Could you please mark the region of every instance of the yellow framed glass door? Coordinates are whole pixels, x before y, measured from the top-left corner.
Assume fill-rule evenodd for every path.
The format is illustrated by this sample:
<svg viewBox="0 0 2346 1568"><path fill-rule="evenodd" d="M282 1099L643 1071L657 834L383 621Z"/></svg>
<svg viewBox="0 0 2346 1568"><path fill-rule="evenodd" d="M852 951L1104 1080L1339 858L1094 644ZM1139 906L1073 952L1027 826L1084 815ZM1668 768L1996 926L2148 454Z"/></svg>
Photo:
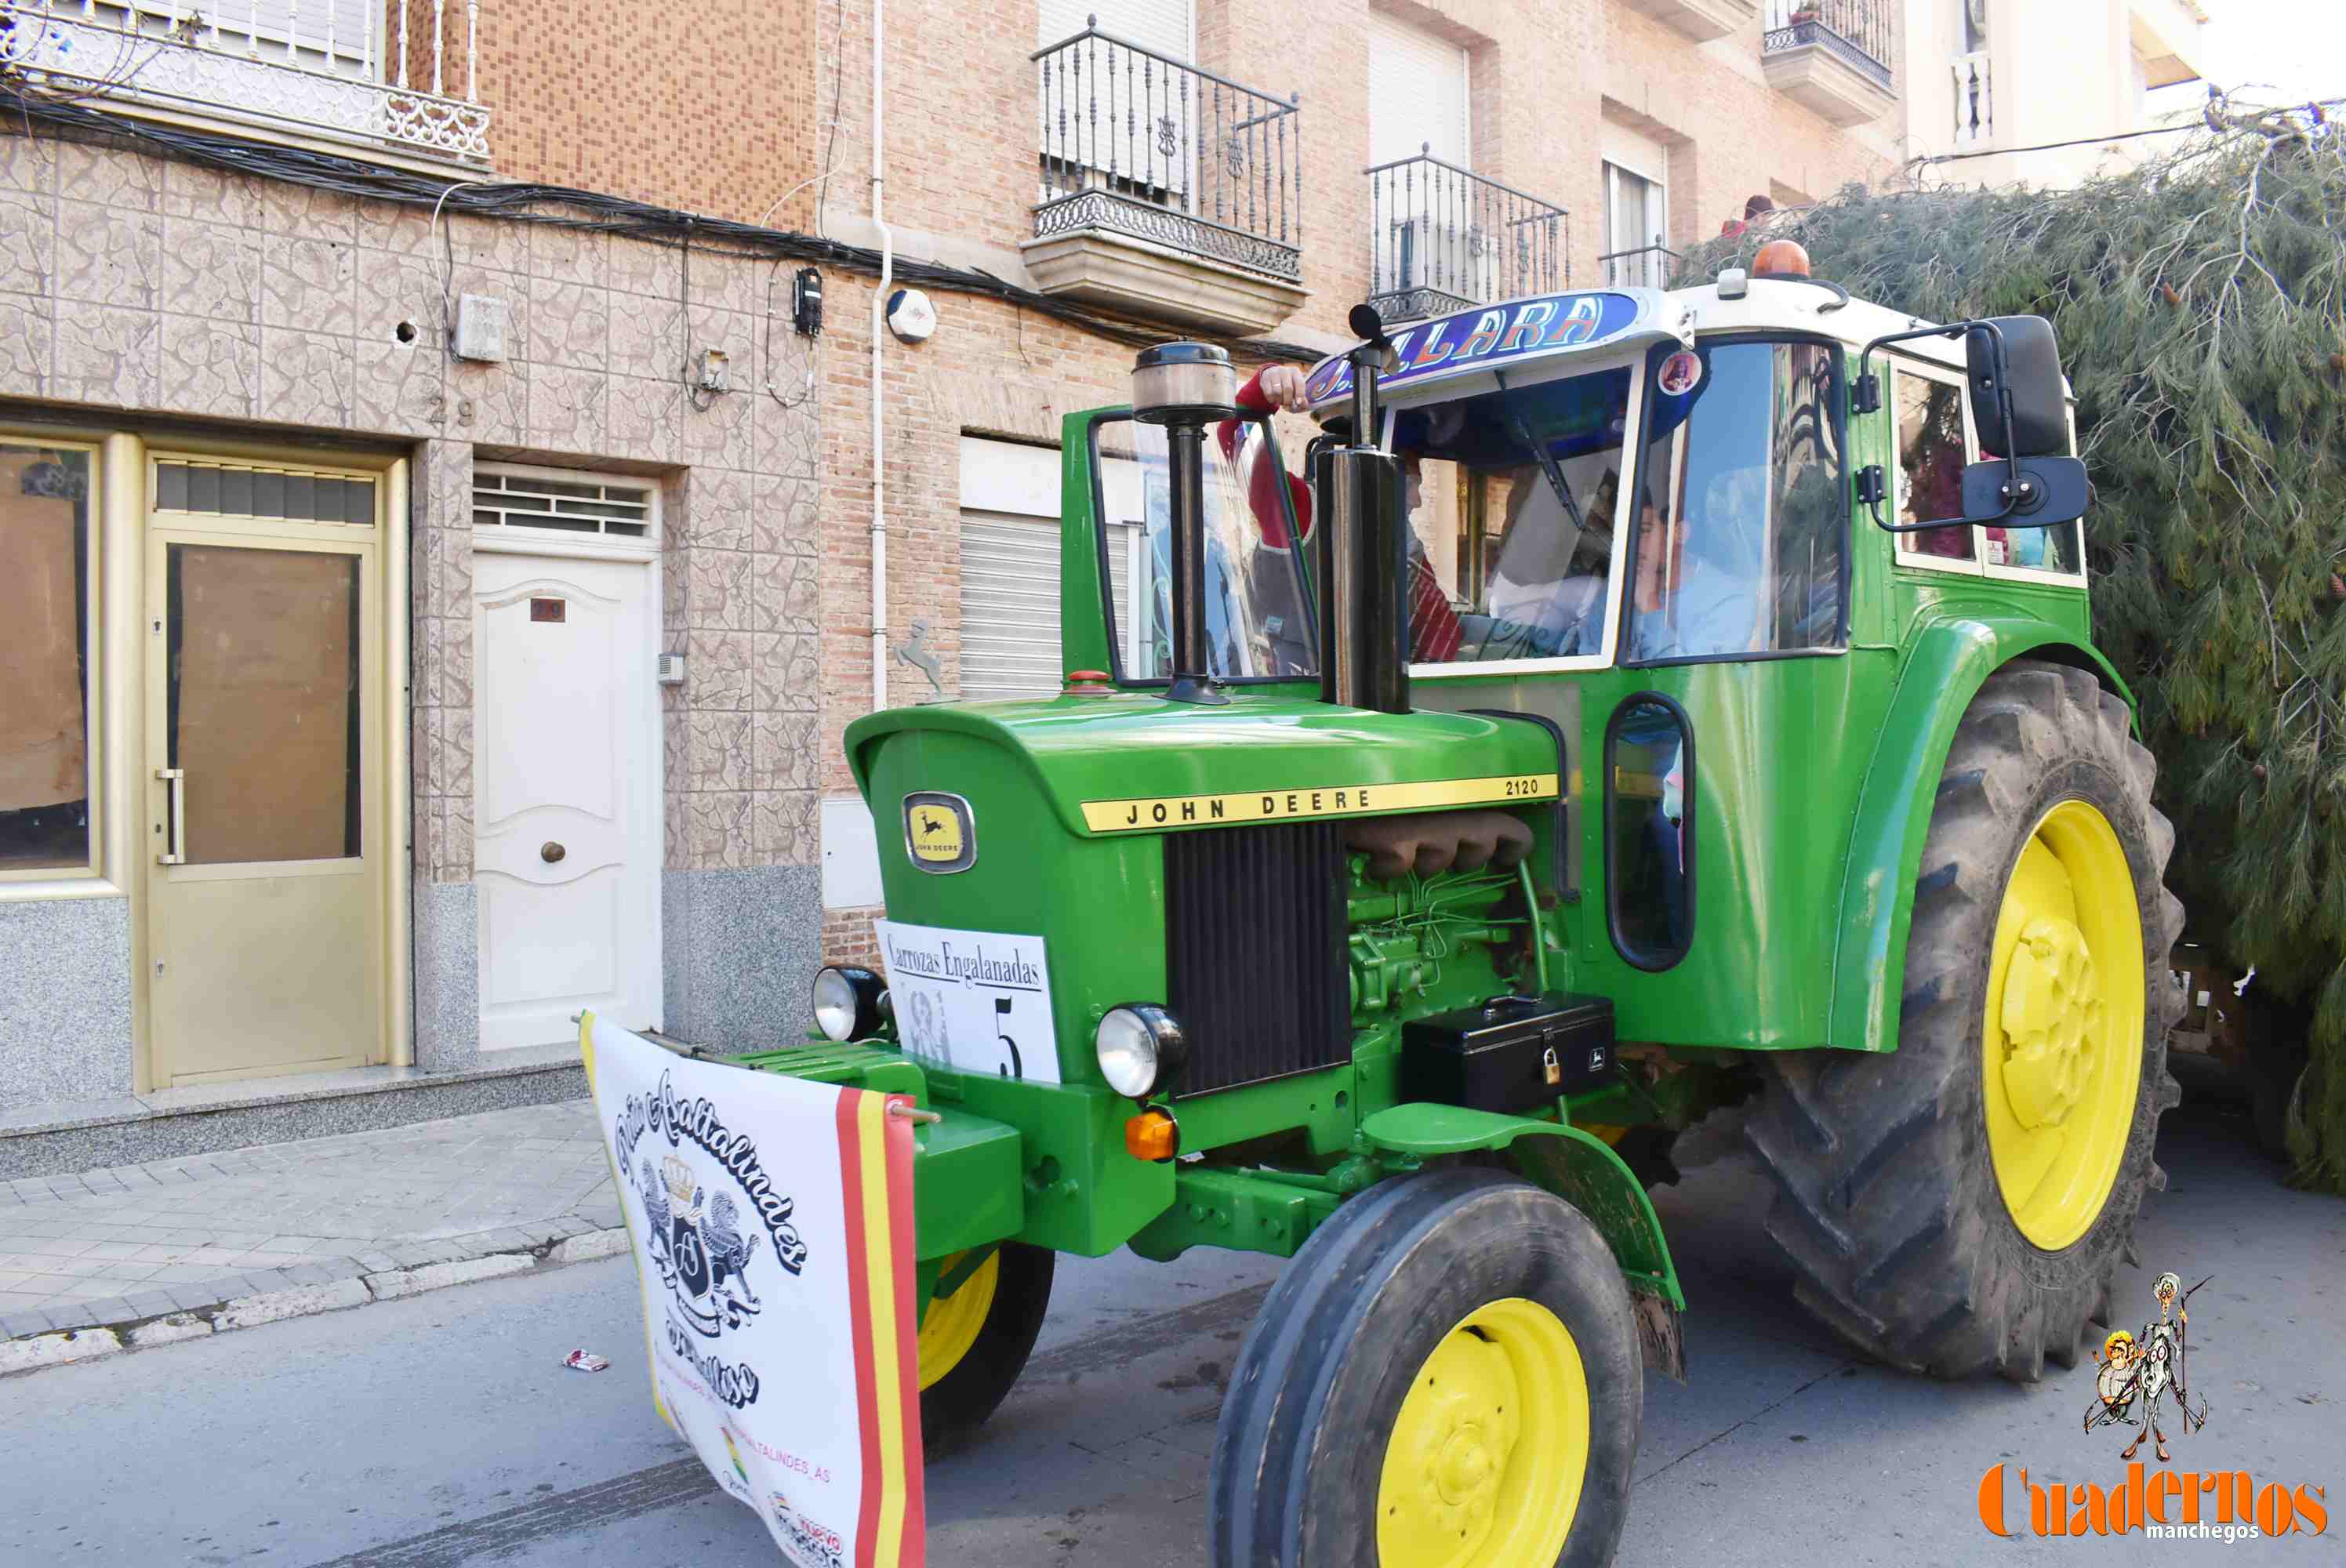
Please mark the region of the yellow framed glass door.
<svg viewBox="0 0 2346 1568"><path fill-rule="evenodd" d="M384 1059L385 781L380 766L383 687L378 546L371 526L161 513L150 516L147 566L148 956L148 1015L157 1086L358 1065Z"/></svg>

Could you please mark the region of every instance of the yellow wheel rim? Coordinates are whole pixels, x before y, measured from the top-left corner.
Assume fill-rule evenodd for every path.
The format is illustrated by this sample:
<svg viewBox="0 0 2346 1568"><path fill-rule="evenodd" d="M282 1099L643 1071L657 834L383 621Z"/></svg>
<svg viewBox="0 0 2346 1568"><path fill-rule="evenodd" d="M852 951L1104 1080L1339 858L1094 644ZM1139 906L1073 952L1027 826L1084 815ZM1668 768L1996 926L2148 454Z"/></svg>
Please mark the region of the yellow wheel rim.
<svg viewBox="0 0 2346 1568"><path fill-rule="evenodd" d="M1382 1471L1377 1502L1378 1553L1382 1568L1550 1568L1565 1546L1583 1486L1591 1439L1588 1391L1582 1359L1571 1333L1552 1310L1519 1297L1481 1306L1447 1333L1417 1371L1395 1420Z"/></svg>
<svg viewBox="0 0 2346 1568"><path fill-rule="evenodd" d="M2135 885L2120 840L2102 813L2084 801L2056 804L2038 823L2014 868L2004 893L1993 943L1984 1028L1985 1115L1993 1168L2006 1207L2023 1235L2042 1250L2060 1251L2084 1236L2104 1209L2124 1159L2138 1098L2145 1011L2143 935Z"/></svg>
<svg viewBox="0 0 2346 1568"><path fill-rule="evenodd" d="M916 1341L920 1389L924 1391L946 1376L967 1355L987 1319L998 1288L1000 1255L996 1250L949 1297L933 1298L920 1325ZM962 1251L940 1261L940 1277L951 1273L967 1255Z"/></svg>

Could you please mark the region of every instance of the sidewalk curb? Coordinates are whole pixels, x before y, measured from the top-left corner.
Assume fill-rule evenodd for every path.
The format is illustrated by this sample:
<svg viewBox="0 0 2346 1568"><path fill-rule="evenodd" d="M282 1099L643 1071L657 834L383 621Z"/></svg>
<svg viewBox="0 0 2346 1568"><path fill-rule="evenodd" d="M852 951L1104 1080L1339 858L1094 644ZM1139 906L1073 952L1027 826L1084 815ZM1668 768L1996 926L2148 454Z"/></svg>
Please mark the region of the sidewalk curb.
<svg viewBox="0 0 2346 1568"><path fill-rule="evenodd" d="M391 1263L382 1253L351 1260L347 1273L318 1264L266 1277L291 1288L269 1288L189 1304L186 1288L174 1287L169 1297L132 1298L122 1305L158 1308L99 1323L66 1327L0 1341L0 1379L283 1320L410 1297L474 1281L544 1271L620 1254L630 1245L625 1227L585 1230L534 1245L468 1254L453 1244L443 1259L402 1267L366 1269L368 1258ZM225 1279L223 1286L243 1285L255 1276Z"/></svg>

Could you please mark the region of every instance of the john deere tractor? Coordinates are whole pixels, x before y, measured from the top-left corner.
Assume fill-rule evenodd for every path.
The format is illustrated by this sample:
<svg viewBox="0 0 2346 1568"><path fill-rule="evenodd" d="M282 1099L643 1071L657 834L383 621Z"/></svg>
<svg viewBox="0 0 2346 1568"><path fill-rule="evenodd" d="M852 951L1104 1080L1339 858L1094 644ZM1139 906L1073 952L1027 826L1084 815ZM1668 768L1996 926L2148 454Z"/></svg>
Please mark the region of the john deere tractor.
<svg viewBox="0 0 2346 1568"><path fill-rule="evenodd" d="M1290 1258L1236 1360L1210 1469L1212 1558L1223 1568L1515 1568L1610 1562L1625 1521L1647 1363L1683 1376L1679 1282L1648 1196L1679 1129L1739 1101L1800 1302L1856 1347L1927 1374L2037 1379L2101 1311L2153 1166L2178 906L2160 884L2170 845L2122 677L2091 645L2080 520L2088 497L2051 329L2035 317L1929 325L1788 269L1677 290L1589 290L1464 309L1392 330L1356 311L1360 346L1313 369L1304 484L1218 349L1170 343L1140 355L1132 402L1065 422L1062 691L1044 698L885 710L848 728L848 758L882 831L882 969L828 968L813 985L817 1040L744 1065L911 1094L928 1111L915 1174L923 1421L933 1451L984 1420L1017 1379L1046 1308L1056 1256L1234 1247Z"/></svg>

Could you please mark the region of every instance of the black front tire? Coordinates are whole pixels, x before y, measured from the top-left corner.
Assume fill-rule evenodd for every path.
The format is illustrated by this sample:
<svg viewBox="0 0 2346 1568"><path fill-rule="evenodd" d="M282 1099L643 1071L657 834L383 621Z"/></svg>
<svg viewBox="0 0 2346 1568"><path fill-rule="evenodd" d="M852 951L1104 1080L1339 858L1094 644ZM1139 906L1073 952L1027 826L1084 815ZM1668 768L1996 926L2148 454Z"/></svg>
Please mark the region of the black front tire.
<svg viewBox="0 0 2346 1568"><path fill-rule="evenodd" d="M1454 1168L1392 1179L1350 1201L1311 1237L1275 1285L1240 1349L1217 1432L1209 1490L1215 1568L1361 1568L1376 1563L1381 1477L1401 1406L1436 1346L1482 1307L1521 1298L1547 1308L1570 1334L1586 1380L1590 1430L1581 1492L1556 1564L1596 1568L1612 1561L1626 1519L1642 1411L1643 1366L1632 1305L1617 1265L1593 1224L1547 1191L1493 1170ZM1550 1568L1549 1563L1492 1561L1489 1568Z"/></svg>
<svg viewBox="0 0 2346 1568"><path fill-rule="evenodd" d="M920 1392L923 1451L932 1459L964 1445L1006 1398L1030 1357L1046 1313L1055 1273L1056 1254L1048 1249L1007 1241L998 1248L999 1267L995 1294L981 1328L966 1351L938 1380Z"/></svg>

